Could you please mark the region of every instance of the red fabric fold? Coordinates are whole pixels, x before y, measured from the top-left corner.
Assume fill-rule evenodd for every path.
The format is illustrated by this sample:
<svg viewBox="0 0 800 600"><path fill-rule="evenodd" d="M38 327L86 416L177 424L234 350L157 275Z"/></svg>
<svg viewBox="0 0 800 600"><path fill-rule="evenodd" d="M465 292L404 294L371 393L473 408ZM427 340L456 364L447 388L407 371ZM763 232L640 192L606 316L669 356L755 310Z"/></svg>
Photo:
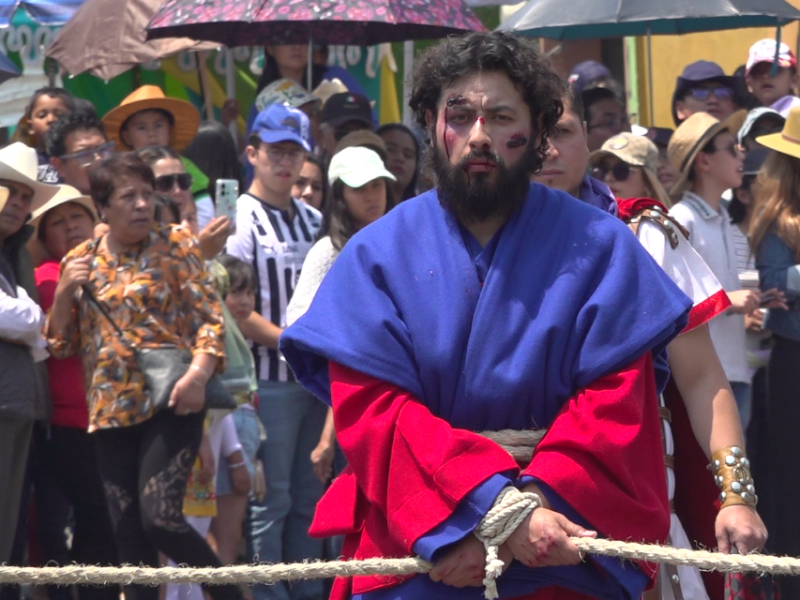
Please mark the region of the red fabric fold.
<svg viewBox="0 0 800 600"><path fill-rule="evenodd" d="M617 198L618 215L621 220L627 222L639 212L648 208L657 207L667 214L668 210L661 202L651 198L634 198L621 200Z"/></svg>
<svg viewBox="0 0 800 600"><path fill-rule="evenodd" d="M524 473L537 477L546 483L603 535L613 539L662 544L667 539L669 528L669 508L652 356L648 353L619 372L607 375L569 399L538 446L531 463ZM655 566L643 569L646 574L655 575Z"/></svg>
<svg viewBox="0 0 800 600"><path fill-rule="evenodd" d="M416 540L448 518L463 497L494 473L519 471L513 459L496 444L472 432L452 428L406 391L335 363L329 363L331 391L337 436L350 464L320 501L311 531L314 536L345 534L344 556L350 558L409 556ZM567 401L538 449L527 472L545 481L598 530L612 538L653 542L665 540L669 525L666 483L661 445L652 360L649 353L619 373L605 377ZM405 577L357 577L336 580L331 598L337 600L403 582ZM528 598L574 600L584 596L549 587Z"/></svg>
<svg viewBox="0 0 800 600"><path fill-rule="evenodd" d="M406 391L338 364L330 363L331 395L338 441L349 461L348 469L329 490L319 504L311 530L312 535L322 537L334 534L347 534L347 547L355 558L409 556L415 541L448 518L466 495L485 480L497 473L520 471L513 459L495 443L472 432L452 428ZM403 581L396 577L357 577L352 580L352 593L361 593ZM343 593L341 582L337 587L337 593Z"/></svg>

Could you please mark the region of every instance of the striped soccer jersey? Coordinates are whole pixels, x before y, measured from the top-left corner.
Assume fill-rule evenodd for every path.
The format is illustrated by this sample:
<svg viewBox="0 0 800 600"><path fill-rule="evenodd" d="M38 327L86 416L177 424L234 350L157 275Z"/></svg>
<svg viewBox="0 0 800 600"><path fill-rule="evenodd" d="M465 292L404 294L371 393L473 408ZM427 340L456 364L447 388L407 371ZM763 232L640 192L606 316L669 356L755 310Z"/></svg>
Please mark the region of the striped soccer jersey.
<svg viewBox="0 0 800 600"><path fill-rule="evenodd" d="M246 192L237 200L236 233L229 238L226 247L226 253L251 264L256 274L256 311L269 321L282 328L286 328L286 309L298 280L305 257L315 241L323 220L319 211L293 198L293 217L287 211L276 208ZM267 348L252 342L257 379L272 381L290 381L292 377L285 361L281 359L277 350Z"/></svg>

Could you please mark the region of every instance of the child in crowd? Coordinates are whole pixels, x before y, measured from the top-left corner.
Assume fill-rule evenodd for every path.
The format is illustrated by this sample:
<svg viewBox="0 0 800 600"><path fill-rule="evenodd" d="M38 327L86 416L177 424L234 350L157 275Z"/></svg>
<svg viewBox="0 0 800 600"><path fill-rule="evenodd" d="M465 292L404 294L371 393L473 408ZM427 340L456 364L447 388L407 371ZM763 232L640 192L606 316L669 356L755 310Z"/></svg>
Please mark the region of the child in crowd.
<svg viewBox="0 0 800 600"><path fill-rule="evenodd" d="M241 451L227 457L227 464L219 465L216 484L217 514L212 522L211 531L216 541L218 555L223 564L233 564L239 556L242 540L242 528L246 513L249 492L253 490L253 495L262 499L265 491L263 480L263 468L258 460L259 445L266 435L254 407L255 395L252 390L235 395L239 406L232 416ZM233 318L225 321L230 325L231 320L241 325L255 309L256 277L251 266L234 257L223 255L217 260L226 270L228 278L228 289L224 298L225 308ZM242 358L249 361L249 374L254 384L254 366L251 352L245 352ZM246 343L236 326L235 330L247 348Z"/></svg>
<svg viewBox="0 0 800 600"><path fill-rule="evenodd" d="M781 43L778 48L776 40L768 39L763 39L751 46L745 69L745 75L748 87L764 107L768 107L778 112L785 118L792 107L800 104L800 99L795 95L798 83L797 60L787 44Z"/></svg>
<svg viewBox="0 0 800 600"><path fill-rule="evenodd" d="M146 85L140 87L124 99L118 106L107 113L103 119L109 139L116 141L119 151L140 150L148 146L168 146L178 153L183 152L196 136L200 122L200 114L196 107L187 101L167 97L158 86ZM189 160L181 156L186 171L192 175L192 193L198 208L198 219L201 230L214 219L214 205L208 192L209 179Z"/></svg>
<svg viewBox="0 0 800 600"><path fill-rule="evenodd" d="M71 113L75 110L75 100L71 94L62 88L44 87L35 91L26 108L24 115L19 124L19 138L30 146L36 148L39 166L37 177L40 182L51 184L55 184L61 181L55 168L51 166L49 157L45 150L45 135L51 124L58 120L61 116Z"/></svg>

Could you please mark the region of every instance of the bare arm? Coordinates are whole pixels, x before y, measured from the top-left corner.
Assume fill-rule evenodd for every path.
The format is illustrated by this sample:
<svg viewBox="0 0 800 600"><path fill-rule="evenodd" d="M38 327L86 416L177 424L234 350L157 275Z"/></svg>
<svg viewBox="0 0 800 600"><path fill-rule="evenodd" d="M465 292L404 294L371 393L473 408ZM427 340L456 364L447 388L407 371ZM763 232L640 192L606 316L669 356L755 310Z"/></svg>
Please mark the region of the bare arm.
<svg viewBox="0 0 800 600"><path fill-rule="evenodd" d="M279 338L283 330L279 327L271 322L265 319L254 310L247 319L239 322L240 328L245 337L254 341L260 345L273 349L277 349Z"/></svg>
<svg viewBox="0 0 800 600"><path fill-rule="evenodd" d="M715 450L732 445L744 446L744 440L741 428L739 415L731 389L713 346L707 324L681 335L670 343L668 347L670 368L674 379L684 401L695 437L708 458Z"/></svg>
<svg viewBox="0 0 800 600"><path fill-rule="evenodd" d="M673 377L684 401L695 437L708 457L717 450L730 446L745 447L738 410L727 380L711 341L707 324L677 337L668 347L670 365ZM719 511L715 525L715 532L720 552L728 553L734 546L742 554L762 549L767 537L767 531L755 509L742 505L732 505Z"/></svg>

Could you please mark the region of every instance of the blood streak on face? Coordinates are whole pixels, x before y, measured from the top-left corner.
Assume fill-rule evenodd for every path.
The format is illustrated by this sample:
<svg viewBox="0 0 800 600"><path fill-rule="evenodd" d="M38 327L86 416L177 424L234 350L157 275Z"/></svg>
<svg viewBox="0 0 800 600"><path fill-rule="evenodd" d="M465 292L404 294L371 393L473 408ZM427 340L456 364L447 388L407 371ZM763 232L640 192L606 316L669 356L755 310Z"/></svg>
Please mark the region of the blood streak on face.
<svg viewBox="0 0 800 600"><path fill-rule="evenodd" d="M519 148L524 146L528 144L528 139L521 131L512 135L505 146L509 149Z"/></svg>
<svg viewBox="0 0 800 600"><path fill-rule="evenodd" d="M480 116L477 117L477 122L482 125L486 124L485 123L485 121L484 117Z"/></svg>
<svg viewBox="0 0 800 600"><path fill-rule="evenodd" d="M447 138L450 118L451 109L455 106L461 106L467 103L467 99L462 95L455 96L451 96L446 100L445 117L445 121L443 135L444 146L448 162L450 159L450 152Z"/></svg>

